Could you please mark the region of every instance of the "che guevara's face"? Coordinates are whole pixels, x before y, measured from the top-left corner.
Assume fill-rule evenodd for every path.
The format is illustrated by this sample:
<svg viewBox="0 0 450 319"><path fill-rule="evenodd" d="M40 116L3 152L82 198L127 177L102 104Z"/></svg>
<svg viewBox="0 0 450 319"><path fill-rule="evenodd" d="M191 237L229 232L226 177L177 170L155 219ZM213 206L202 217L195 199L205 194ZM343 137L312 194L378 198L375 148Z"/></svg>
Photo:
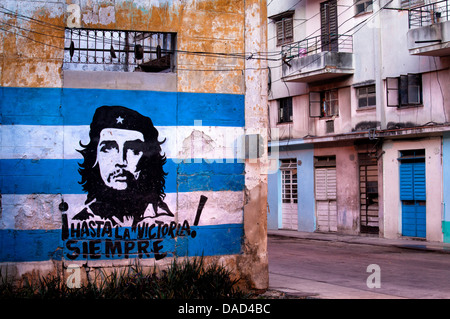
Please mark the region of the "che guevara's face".
<svg viewBox="0 0 450 319"><path fill-rule="evenodd" d="M125 190L129 186L129 182L133 179L138 180L140 171L137 170L137 166L143 155L143 145L145 141L142 133L138 131L112 128L105 128L100 133L100 137L97 149L97 163L99 166L101 178L107 186L116 190Z"/></svg>

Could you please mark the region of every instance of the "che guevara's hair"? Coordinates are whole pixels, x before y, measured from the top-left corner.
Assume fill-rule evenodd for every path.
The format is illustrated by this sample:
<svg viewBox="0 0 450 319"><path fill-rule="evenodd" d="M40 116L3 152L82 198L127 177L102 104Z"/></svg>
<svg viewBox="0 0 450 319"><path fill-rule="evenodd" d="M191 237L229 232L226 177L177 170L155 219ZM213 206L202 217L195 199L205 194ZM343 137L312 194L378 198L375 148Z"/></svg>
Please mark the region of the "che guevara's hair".
<svg viewBox="0 0 450 319"><path fill-rule="evenodd" d="M144 137L144 142L143 155L138 164L136 169L141 172L133 190L133 200L137 201L141 200L154 203L162 202L165 197L165 177L167 173L163 171L163 167L166 162L166 157L162 152L161 145L165 142L165 138L161 143L158 139L159 133L152 123L151 119L129 109L119 106L108 107L107 105L97 109L90 127L90 139L89 143L85 145L80 141L81 150L76 150L83 155L84 161L80 163L78 171L81 176L81 182L82 188L87 194L86 205L106 192L115 192L105 185L100 175L99 166L97 162L97 148L99 141L101 129L112 127L113 125L107 125L111 123L110 119L105 120L103 113L111 111L107 117L116 117L118 111L126 112L134 120L142 123L133 123L133 127L125 127L125 129L134 129L143 133Z"/></svg>

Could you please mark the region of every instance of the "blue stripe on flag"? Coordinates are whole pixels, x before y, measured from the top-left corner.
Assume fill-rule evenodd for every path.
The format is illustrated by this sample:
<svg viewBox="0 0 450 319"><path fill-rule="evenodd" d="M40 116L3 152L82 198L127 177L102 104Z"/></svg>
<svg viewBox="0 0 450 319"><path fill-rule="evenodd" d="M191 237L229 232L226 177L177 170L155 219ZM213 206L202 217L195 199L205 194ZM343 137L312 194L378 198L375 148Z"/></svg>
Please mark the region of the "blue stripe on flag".
<svg viewBox="0 0 450 319"><path fill-rule="evenodd" d="M135 110L143 115L150 117L156 126L193 126L195 120L201 120L203 126L222 126L243 127L245 123L245 101L244 95L207 93L168 92L129 90L83 89L63 88L32 88L0 87L0 104L1 124L6 125L18 124L27 125L90 125L95 109L103 105L121 105Z"/></svg>
<svg viewBox="0 0 450 319"><path fill-rule="evenodd" d="M151 252L154 241L158 241L154 244L161 249L157 252L161 254L184 256L206 256L240 254L243 235L243 224L221 224L221 225L195 226L190 226L190 235L180 236L173 238L166 238L162 240L129 238L128 240L112 238L109 242L106 238L92 239L69 239L63 243L61 229L51 230L15 230L7 229L0 230L0 262L22 262L37 261L69 259L68 256L77 253L76 260L90 259L91 260L98 259L151 258L156 257ZM195 237L191 232L195 230ZM104 247L109 244L108 250ZM121 228L122 233L126 228Z"/></svg>
<svg viewBox="0 0 450 319"><path fill-rule="evenodd" d="M84 194L80 183L81 177L78 171L78 164L83 160L73 159L68 160L54 159L37 160L23 159L1 159L0 164L0 189L2 194ZM182 162L178 164L169 158L163 169L168 173L166 177L166 193L198 191L243 191L245 182L244 175L245 164L236 161L232 163L202 160L197 164L195 159L188 163Z"/></svg>

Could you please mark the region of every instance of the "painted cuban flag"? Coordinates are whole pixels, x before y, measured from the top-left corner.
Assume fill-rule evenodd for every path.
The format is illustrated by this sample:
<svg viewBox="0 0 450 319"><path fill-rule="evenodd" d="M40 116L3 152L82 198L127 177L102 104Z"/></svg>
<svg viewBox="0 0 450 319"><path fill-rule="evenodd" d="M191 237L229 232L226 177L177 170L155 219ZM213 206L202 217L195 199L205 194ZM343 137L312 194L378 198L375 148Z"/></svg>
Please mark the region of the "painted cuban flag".
<svg viewBox="0 0 450 319"><path fill-rule="evenodd" d="M245 166L241 154L244 131L244 95L225 94L65 88L25 88L1 87L0 92L1 137L0 168L1 206L0 225L0 262L18 262L56 260L80 261L100 259L161 258L168 256L223 255L240 254L243 236L244 176Z"/></svg>

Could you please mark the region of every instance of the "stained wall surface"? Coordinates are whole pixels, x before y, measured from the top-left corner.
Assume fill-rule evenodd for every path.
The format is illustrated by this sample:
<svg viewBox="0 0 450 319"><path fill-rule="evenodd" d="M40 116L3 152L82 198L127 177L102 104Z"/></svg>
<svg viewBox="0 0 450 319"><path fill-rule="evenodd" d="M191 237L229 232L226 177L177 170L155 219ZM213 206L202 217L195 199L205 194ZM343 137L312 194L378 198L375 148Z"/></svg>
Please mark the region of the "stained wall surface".
<svg viewBox="0 0 450 319"><path fill-rule="evenodd" d="M75 264L96 267L124 265L135 259L153 264L177 257L202 255L221 260L252 288L265 288L268 284L266 246L266 180L264 173L264 155L258 159L246 159L242 150L244 134L257 133L264 138L267 125L266 106L264 62L245 60L244 51L265 50L266 1L183 1L179 0L139 1L101 1L81 0L75 1L7 1L0 9L0 16L4 24L0 33L1 150L0 155L1 201L0 228L0 262L18 276L35 271L51 272ZM66 38L65 28L176 33L175 56L171 71L162 73L99 71L90 69L74 70L67 67L65 61L70 43ZM258 275L252 271L257 266Z"/></svg>

